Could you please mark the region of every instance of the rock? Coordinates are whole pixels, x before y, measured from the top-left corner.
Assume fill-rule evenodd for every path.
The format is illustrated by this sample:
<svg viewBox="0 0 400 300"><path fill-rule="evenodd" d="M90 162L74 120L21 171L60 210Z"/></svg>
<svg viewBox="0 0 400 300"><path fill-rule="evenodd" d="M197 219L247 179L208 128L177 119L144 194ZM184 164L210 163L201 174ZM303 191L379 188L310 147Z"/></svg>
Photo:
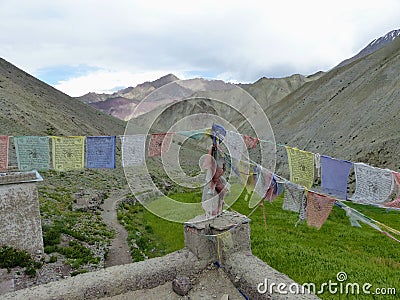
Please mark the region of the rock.
<svg viewBox="0 0 400 300"><path fill-rule="evenodd" d="M172 288L174 292L181 296L183 296L187 294L192 287L192 285L189 278L186 276L177 276L172 282Z"/></svg>

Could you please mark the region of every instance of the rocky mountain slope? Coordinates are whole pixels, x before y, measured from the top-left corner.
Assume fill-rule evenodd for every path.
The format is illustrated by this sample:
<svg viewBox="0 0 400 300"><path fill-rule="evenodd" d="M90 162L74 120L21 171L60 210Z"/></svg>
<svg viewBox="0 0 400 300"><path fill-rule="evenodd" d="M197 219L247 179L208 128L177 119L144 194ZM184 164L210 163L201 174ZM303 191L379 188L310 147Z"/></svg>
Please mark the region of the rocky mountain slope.
<svg viewBox="0 0 400 300"><path fill-rule="evenodd" d="M338 67L344 66L360 58L370 54L378 50L392 42L397 38L400 36L400 29L396 29L398 30L393 30L389 32L383 36L373 40L364 48L358 53L354 56L350 58L345 60L338 65Z"/></svg>
<svg viewBox="0 0 400 300"><path fill-rule="evenodd" d="M158 88L174 81L179 80L176 76L169 74L151 82L147 82L140 84L135 87L129 87L109 95L103 94L89 93L83 96L76 98L88 104L106 113L123 120L130 120L133 116L133 112L140 101ZM307 82L312 81L322 76L323 72L319 72L310 76L305 76L297 74L288 77L280 78L268 78L264 77L252 84L238 84L238 86L244 89L248 92L264 107L274 104ZM155 108L161 104L171 103L168 101L153 103L149 100L148 105L148 109L136 112L136 115L141 114ZM194 87L192 93L198 89Z"/></svg>
<svg viewBox="0 0 400 300"><path fill-rule="evenodd" d="M307 77L299 74L295 74L288 77L280 78L268 78L264 77L255 82L251 84L239 84L240 87L244 89L252 95L259 103L264 109L278 102L286 96L300 87L305 83L315 80L320 77L325 73L319 72L315 74Z"/></svg>
<svg viewBox="0 0 400 300"><path fill-rule="evenodd" d="M75 99L77 99L94 107L101 111L118 118L122 120L128 120L132 117L134 109L139 102L152 92L158 88L174 81L178 80L180 79L171 73L151 82L145 82L134 87L129 87L118 91L112 94L105 94L89 93Z"/></svg>
<svg viewBox="0 0 400 300"><path fill-rule="evenodd" d="M72 98L37 79L4 60L0 58L0 134L17 135L27 135L31 134L44 135L68 135L91 134L95 135L104 134L122 134L124 129L124 122L113 117L105 114L94 108L87 105L76 99Z"/></svg>
<svg viewBox="0 0 400 300"><path fill-rule="evenodd" d="M271 122L278 143L284 144L348 160L364 162L398 171L400 167L400 127L399 123L400 101L400 38L371 54L342 67L337 67L315 81L307 83L268 109L267 113ZM283 161L284 155L281 151L279 161Z"/></svg>

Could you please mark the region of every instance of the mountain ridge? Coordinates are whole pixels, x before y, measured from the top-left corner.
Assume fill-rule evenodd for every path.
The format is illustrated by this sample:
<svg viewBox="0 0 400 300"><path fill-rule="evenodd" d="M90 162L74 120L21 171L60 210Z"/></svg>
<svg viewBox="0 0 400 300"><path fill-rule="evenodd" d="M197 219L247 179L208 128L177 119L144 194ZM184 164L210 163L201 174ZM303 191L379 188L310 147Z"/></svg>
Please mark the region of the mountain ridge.
<svg viewBox="0 0 400 300"><path fill-rule="evenodd" d="M1 134L16 135L27 135L31 134L38 135L94 135L119 134L123 133L125 123L118 119L103 113L88 105L63 93L13 65L0 57L0 128Z"/></svg>
<svg viewBox="0 0 400 300"><path fill-rule="evenodd" d="M352 57L343 61L335 67L341 67L346 65L358 59L366 56L378 50L394 41L394 40L400 36L400 29L396 29L398 30L393 30L380 37L373 40L366 46L355 55Z"/></svg>

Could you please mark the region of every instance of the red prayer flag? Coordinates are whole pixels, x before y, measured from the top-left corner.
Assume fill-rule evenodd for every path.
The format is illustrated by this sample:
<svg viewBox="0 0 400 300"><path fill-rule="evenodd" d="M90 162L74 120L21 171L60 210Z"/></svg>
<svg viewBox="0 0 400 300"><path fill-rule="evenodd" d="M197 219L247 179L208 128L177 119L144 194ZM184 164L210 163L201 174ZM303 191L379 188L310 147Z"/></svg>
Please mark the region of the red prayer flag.
<svg viewBox="0 0 400 300"><path fill-rule="evenodd" d="M320 229L328 217L331 211L336 200L333 198L328 196L322 195L309 191L308 190L307 201L306 211L307 219L307 225L315 227Z"/></svg>
<svg viewBox="0 0 400 300"><path fill-rule="evenodd" d="M0 171L6 171L8 166L8 149L9 137L7 136L0 136Z"/></svg>
<svg viewBox="0 0 400 300"><path fill-rule="evenodd" d="M386 207L400 208L400 173L398 173L394 171L392 171L392 174L394 178L394 180L397 186L398 190L398 192L397 199L394 200L390 202L384 204L385 208Z"/></svg>
<svg viewBox="0 0 400 300"><path fill-rule="evenodd" d="M159 156L163 153L168 152L169 148L172 138L173 133L162 133L158 134L152 134L150 139L148 152L148 156L150 157Z"/></svg>
<svg viewBox="0 0 400 300"><path fill-rule="evenodd" d="M256 148L257 144L258 144L259 140L258 138L251 137L247 135L242 135L245 145L249 148L253 148L252 149Z"/></svg>

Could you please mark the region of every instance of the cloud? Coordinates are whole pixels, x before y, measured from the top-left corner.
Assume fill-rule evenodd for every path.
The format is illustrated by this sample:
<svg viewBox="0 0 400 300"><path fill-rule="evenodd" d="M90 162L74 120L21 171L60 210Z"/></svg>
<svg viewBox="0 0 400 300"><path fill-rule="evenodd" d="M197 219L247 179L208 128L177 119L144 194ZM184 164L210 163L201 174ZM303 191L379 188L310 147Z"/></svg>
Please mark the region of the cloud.
<svg viewBox="0 0 400 300"><path fill-rule="evenodd" d="M66 80L62 80L53 86L67 94L74 97L81 96L89 92L106 93L111 93L124 87L133 86L148 81L153 81L169 73L168 71L161 70L157 71L132 73L128 71L97 70L97 71L87 73L86 75L74 77ZM180 79L185 79L185 77L182 73Z"/></svg>
<svg viewBox="0 0 400 300"><path fill-rule="evenodd" d="M298 73L307 75L320 70L328 70L343 60L355 54L375 38L397 28L400 17L400 2L396 0L340 0L328 2L315 0L299 1L258 1L214 0L190 1L79 0L61 1L39 0L1 0L0 5L0 25L3 30L0 36L0 56L30 73L37 74L44 70L61 70L60 65L65 67L66 77L56 73L53 78L45 77L48 82L60 82L55 86L75 94L86 88L85 92L111 89L115 83L120 87L122 81L135 85L140 78L153 79L166 70L175 74L204 74L241 82L256 81L260 76L280 77ZM88 73L73 73L79 65L95 68ZM120 76L127 76L125 81Z"/></svg>

